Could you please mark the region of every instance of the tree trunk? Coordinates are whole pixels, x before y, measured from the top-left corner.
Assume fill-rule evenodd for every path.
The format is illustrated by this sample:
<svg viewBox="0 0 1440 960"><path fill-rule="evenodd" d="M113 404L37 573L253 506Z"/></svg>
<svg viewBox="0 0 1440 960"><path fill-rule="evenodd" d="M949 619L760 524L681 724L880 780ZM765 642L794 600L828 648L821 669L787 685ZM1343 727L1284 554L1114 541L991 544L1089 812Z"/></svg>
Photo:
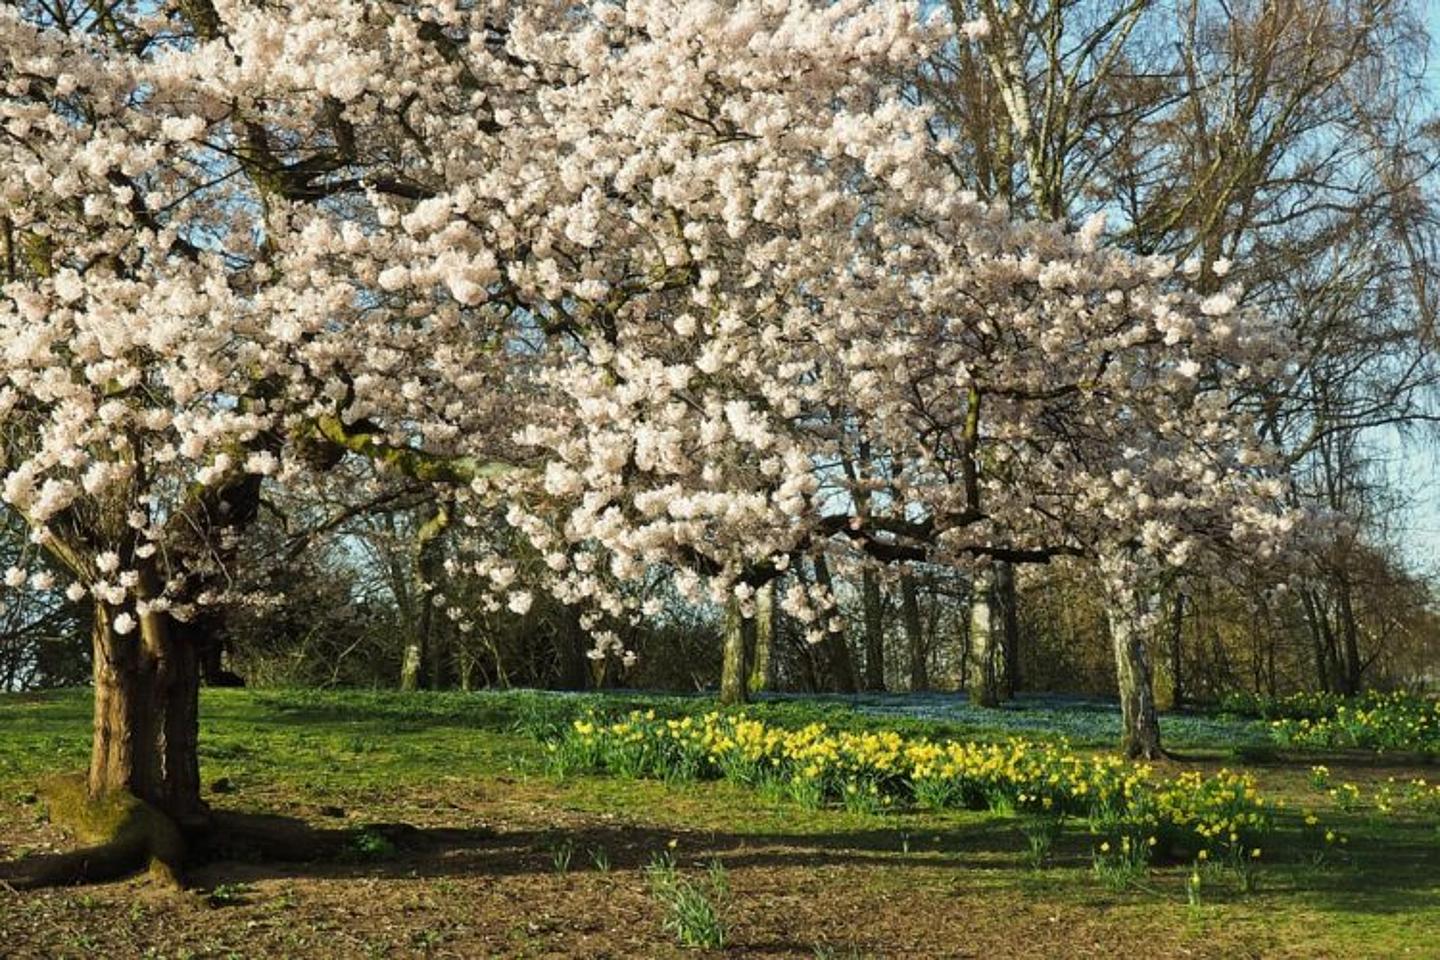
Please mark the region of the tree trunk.
<svg viewBox="0 0 1440 960"><path fill-rule="evenodd" d="M122 637L112 626L120 611L98 603L92 633L94 673L94 728L88 787L91 798L121 791L142 799L184 826L203 824L208 812L200 796L197 743L199 682L198 637L165 613L153 612L140 617L137 629Z"/></svg>
<svg viewBox="0 0 1440 960"><path fill-rule="evenodd" d="M885 691L883 599L880 582L874 571L866 567L862 573L862 586L865 635L865 689L872 691Z"/></svg>
<svg viewBox="0 0 1440 960"><path fill-rule="evenodd" d="M997 707L1001 699L1001 653L997 629L997 608L993 570L987 569L975 572L971 590L969 648L971 668L968 672L970 700L976 704L985 707Z"/></svg>
<svg viewBox="0 0 1440 960"><path fill-rule="evenodd" d="M427 590L421 593L422 600L417 623L412 627L415 631L415 640L412 644L415 660L413 667L415 676L402 677L402 686L408 690L420 688L434 689L436 664L435 625L435 607L432 594ZM407 647L407 667L409 667L408 659L412 650Z"/></svg>
<svg viewBox="0 0 1440 960"><path fill-rule="evenodd" d="M447 682L446 655L446 646L442 641L445 625L442 616L433 603L434 595L430 594L423 605L419 627L421 639L419 646L425 659L421 684L425 689L436 690L443 689Z"/></svg>
<svg viewBox="0 0 1440 960"><path fill-rule="evenodd" d="M400 678L400 691L411 692L419 689L422 660L422 647L417 633L404 648Z"/></svg>
<svg viewBox="0 0 1440 960"><path fill-rule="evenodd" d="M206 611L197 614L194 624L203 634L203 641L199 644L197 651L202 679L205 684L211 686L221 686L225 685L223 630L218 622L212 622L214 612Z"/></svg>
<svg viewBox="0 0 1440 960"><path fill-rule="evenodd" d="M818 693L831 689L831 685L825 682L826 671L820 657L823 652L817 645L813 645L798 631L783 631L788 654L787 661L793 666L786 671L791 688L806 693Z"/></svg>
<svg viewBox="0 0 1440 960"><path fill-rule="evenodd" d="M579 609L568 605L562 607L554 627L555 643L559 664L560 689L580 691L588 687L590 676L590 661L587 655L586 637L580 622Z"/></svg>
<svg viewBox="0 0 1440 960"><path fill-rule="evenodd" d="M1344 646L1343 650L1344 666L1344 693L1350 697L1360 693L1364 665L1361 658L1358 641L1358 627L1353 608L1350 583L1347 575L1342 575L1339 579L1338 590L1339 606Z"/></svg>
<svg viewBox="0 0 1440 960"><path fill-rule="evenodd" d="M759 588L756 595L756 612L754 620L754 639L750 673L749 689L752 693L767 690L774 686L774 655L778 608L774 601L774 581Z"/></svg>
<svg viewBox="0 0 1440 960"><path fill-rule="evenodd" d="M1173 600L1170 637L1170 653L1172 681L1172 707L1177 709L1183 706L1185 698L1183 675L1182 641L1183 633L1185 598L1184 591L1177 591Z"/></svg>
<svg viewBox="0 0 1440 960"><path fill-rule="evenodd" d="M1268 696L1274 698L1277 694L1277 677L1275 632L1272 627L1268 604L1262 601L1261 610L1264 620L1264 627L1263 636L1265 644L1266 668L1266 683Z"/></svg>
<svg viewBox="0 0 1440 960"><path fill-rule="evenodd" d="M467 649L462 649L457 655L458 678L461 691L467 693L472 691L472 678L475 667L475 656Z"/></svg>
<svg viewBox="0 0 1440 960"><path fill-rule="evenodd" d="M1312 590L1305 588L1300 591L1307 626L1311 635L1313 659L1318 688L1323 693L1330 693L1329 674L1322 629L1319 621L1322 613Z"/></svg>
<svg viewBox="0 0 1440 960"><path fill-rule="evenodd" d="M1153 673L1144 637L1146 617L1142 608L1142 598L1135 590L1119 591L1112 596L1107 611L1117 670L1117 678L1122 714L1122 751L1131 759L1157 759L1163 756L1158 719L1153 689Z"/></svg>
<svg viewBox="0 0 1440 960"><path fill-rule="evenodd" d="M751 645L754 628L754 620L744 618L741 614L738 601L733 599L726 605L721 685L719 698L721 703L729 705L746 703L749 699L747 649Z"/></svg>
<svg viewBox="0 0 1440 960"><path fill-rule="evenodd" d="M858 684L848 640L843 632L826 630L822 642L826 655L826 664L834 692L852 694L857 692ZM823 556L817 556L814 561L816 581L833 595L833 584L827 561Z"/></svg>
<svg viewBox="0 0 1440 960"><path fill-rule="evenodd" d="M908 643L910 678L910 690L914 692L926 690L929 686L927 656L923 625L918 600L917 586L913 575L907 574L901 576L902 611L904 627Z"/></svg>
<svg viewBox="0 0 1440 960"><path fill-rule="evenodd" d="M418 606L412 628L413 634L402 661L401 690L412 691L426 684L435 687L441 671L441 654L436 644L435 629L435 597L439 578L444 569L441 553L441 536L449 525L449 515L444 507L437 505L417 533L413 571L416 584L415 596ZM421 673L428 668L429 676Z"/></svg>
<svg viewBox="0 0 1440 960"><path fill-rule="evenodd" d="M1006 699L1013 698L1020 682L1020 636L1018 602L1014 565L1001 560L995 564L995 584L994 595L998 608L1004 666L1001 690Z"/></svg>
<svg viewBox="0 0 1440 960"><path fill-rule="evenodd" d="M972 583L969 594L964 600L963 609L970 612L971 616L962 616L958 618L958 627L960 635L959 668L959 690L964 691L971 691L971 671L975 661L973 650L973 630L974 626L973 607L976 585Z"/></svg>

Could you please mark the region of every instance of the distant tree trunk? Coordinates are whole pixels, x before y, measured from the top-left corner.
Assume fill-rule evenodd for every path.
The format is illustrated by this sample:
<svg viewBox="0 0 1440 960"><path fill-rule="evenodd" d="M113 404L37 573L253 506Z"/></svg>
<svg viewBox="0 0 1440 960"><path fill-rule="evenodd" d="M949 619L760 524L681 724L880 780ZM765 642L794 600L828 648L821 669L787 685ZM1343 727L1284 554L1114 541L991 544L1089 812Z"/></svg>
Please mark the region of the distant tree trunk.
<svg viewBox="0 0 1440 960"><path fill-rule="evenodd" d="M425 681L423 685L429 689L436 690L441 689L447 684L445 661L446 646L443 641L444 624L437 615L433 591L427 591L424 595L424 601L421 607L418 631L420 638L419 649L426 657Z"/></svg>
<svg viewBox="0 0 1440 960"><path fill-rule="evenodd" d="M825 682L826 670L822 659L824 652L823 645L810 643L803 630L797 629L786 620L781 604L775 598L773 605L772 645L774 646L776 663L772 673L776 675L777 681L786 683L790 689L808 693L815 693L828 689ZM803 584L804 576L797 567L796 575ZM783 671L784 680L779 679ZM778 598L779 586L776 590Z"/></svg>
<svg viewBox="0 0 1440 960"><path fill-rule="evenodd" d="M222 639L223 628L211 610L196 614L192 621L204 638L197 649L197 653L202 679L207 686L223 686L224 662L224 645Z"/></svg>
<svg viewBox="0 0 1440 960"><path fill-rule="evenodd" d="M821 644L825 651L827 668L834 692L852 694L858 691L858 683L848 641L844 632L825 629ZM833 595L833 583L827 562L823 556L817 556L814 561L816 581Z"/></svg>
<svg viewBox="0 0 1440 960"><path fill-rule="evenodd" d="M399 687L401 691L412 692L419 689L422 663L422 647L417 636L413 635L405 647L402 660Z"/></svg>
<svg viewBox="0 0 1440 960"><path fill-rule="evenodd" d="M415 595L416 608L410 627L409 641L404 651L400 681L401 691L413 691L420 688L427 679L423 672L427 666L438 673L438 666L431 651L433 646L434 604L435 589L441 569L439 553L440 538L449 524L449 514L443 506L437 504L416 535L413 573L416 584Z"/></svg>
<svg viewBox="0 0 1440 960"><path fill-rule="evenodd" d="M773 581L759 588L756 595L756 612L754 620L754 639L749 686L751 692L770 690L774 684L774 654L778 609L774 602L775 586Z"/></svg>
<svg viewBox="0 0 1440 960"><path fill-rule="evenodd" d="M1268 603L1262 597L1260 604L1261 622L1261 639L1264 645L1265 655L1265 668L1266 690L1269 697L1274 698L1277 694L1277 677L1275 632L1272 628L1271 617Z"/></svg>
<svg viewBox="0 0 1440 960"><path fill-rule="evenodd" d="M459 686L462 692L468 692L472 691L473 676L476 664L476 656L467 648L458 649L456 655Z"/></svg>
<svg viewBox="0 0 1440 960"><path fill-rule="evenodd" d="M721 685L719 699L722 704L741 704L749 701L748 678L748 648L753 644L754 620L742 617L738 600L731 599L726 605L725 614Z"/></svg>
<svg viewBox="0 0 1440 960"><path fill-rule="evenodd" d="M1118 685L1122 714L1122 749L1126 756L1135 759L1157 759L1163 756L1157 712L1153 689L1153 674L1144 638L1146 619L1141 593L1132 588L1112 591L1107 608L1107 613L1116 663Z"/></svg>
<svg viewBox="0 0 1440 960"><path fill-rule="evenodd" d="M587 656L585 637L580 622L578 609L566 605L554 628L555 646L560 663L559 667L560 687L566 690L586 690L590 677L590 662Z"/></svg>
<svg viewBox="0 0 1440 960"><path fill-rule="evenodd" d="M94 694L93 740L87 787L92 798L121 790L146 801L184 826L202 822L208 813L199 793L198 726L199 667L195 635L186 635L184 626L162 612L138 615L97 602L92 630ZM114 631L115 618L123 613L138 622L135 631L123 636Z"/></svg>
<svg viewBox="0 0 1440 960"><path fill-rule="evenodd" d="M1183 670L1183 653L1182 642L1185 604L1186 600L1184 592L1177 590L1172 603L1170 630L1170 661L1172 680L1172 707L1178 709L1184 705L1185 697Z"/></svg>
<svg viewBox="0 0 1440 960"><path fill-rule="evenodd" d="M202 683L211 687L233 688L246 686L244 678L225 667L225 642L226 620L222 609L210 608L196 614L184 627L185 634L194 638Z"/></svg>
<svg viewBox="0 0 1440 960"><path fill-rule="evenodd" d="M1344 688L1342 692L1349 696L1354 696L1360 692L1362 684L1363 665L1358 642L1358 626L1353 608L1351 585L1347 574L1342 574L1338 579L1338 595L1343 641L1343 674Z"/></svg>
<svg viewBox="0 0 1440 960"><path fill-rule="evenodd" d="M906 573L901 578L902 610L904 627L908 643L910 682L911 692L927 690L929 686L927 655L923 625L918 601L917 588L913 575Z"/></svg>
<svg viewBox="0 0 1440 960"><path fill-rule="evenodd" d="M1343 694L1346 685L1341 662L1338 643L1335 634L1335 627L1329 612L1329 602L1326 598L1322 603L1320 620L1325 647L1326 672L1331 679L1331 691Z"/></svg>
<svg viewBox="0 0 1440 960"><path fill-rule="evenodd" d="M884 664L884 632L883 595L878 577L874 571L867 567L862 572L862 589L865 647L865 687L871 691L882 691L886 690Z"/></svg>
<svg viewBox="0 0 1440 960"><path fill-rule="evenodd" d="M791 686L805 693L817 693L828 689L828 685L823 682L824 672L823 665L818 662L818 657L822 652L800 635L792 631L784 633L794 668L794 673L789 675Z"/></svg>
<svg viewBox="0 0 1440 960"><path fill-rule="evenodd" d="M1001 700L1001 661L1000 639L997 635L998 616L993 569L983 569L975 573L971 588L969 644L970 661L968 693L972 702L983 707L997 707Z"/></svg>
<svg viewBox="0 0 1440 960"><path fill-rule="evenodd" d="M995 583L994 596L999 609L1000 629L1003 647L1003 661L1004 665L1001 692L1006 699L1013 698L1020 684L1020 636L1018 598L1013 564L1005 561L995 563Z"/></svg>
<svg viewBox="0 0 1440 960"><path fill-rule="evenodd" d="M1327 668L1326 648L1322 624L1323 610L1315 595L1314 591L1305 587L1300 592L1306 619L1312 642L1314 667L1319 691L1326 693L1330 692L1330 674Z"/></svg>

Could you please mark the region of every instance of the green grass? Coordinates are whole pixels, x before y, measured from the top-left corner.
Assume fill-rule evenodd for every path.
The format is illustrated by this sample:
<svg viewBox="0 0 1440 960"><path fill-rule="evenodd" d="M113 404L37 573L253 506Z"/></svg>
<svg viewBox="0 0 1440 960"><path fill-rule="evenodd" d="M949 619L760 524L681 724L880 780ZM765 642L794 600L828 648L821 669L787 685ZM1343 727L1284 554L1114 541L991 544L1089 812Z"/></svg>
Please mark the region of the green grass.
<svg viewBox="0 0 1440 960"><path fill-rule="evenodd" d="M1310 781L1311 756L1257 751L1250 766L1265 793L1287 802L1273 849L1266 849L1251 894L1219 874L1204 877L1199 905L1188 902L1189 864L1160 865L1114 891L1097 881L1092 866L1096 841L1081 823L1070 823L1036 855L1020 819L969 811L807 809L782 796L725 782L671 783L583 774L558 779L548 774L543 739L591 709L618 714L640 706L667 715L705 712L711 701L685 697L211 690L202 697L202 782L230 781L228 792L214 802L316 816L324 804L378 818L445 824L448 818L484 816L527 825L521 859L567 897L586 884L602 884L599 901L633 885L641 917L649 900L642 869L673 838L681 855L722 859L735 888L733 944L772 944L785 932L795 955L891 955L897 933L855 907L838 933L817 920L764 919L772 901L799 916L823 916L831 903L880 904L881 917L913 911L920 932L957 897L978 944L1005 921L1045 931L1049 916L1096 926L1096 942L1130 942L1157 957L1192 949L1200 955L1361 956L1438 956L1440 940L1440 830L1433 816L1381 814L1366 802L1344 811ZM37 777L84 766L88 751L89 693L65 691L0 697L0 851L9 829L35 815L29 794ZM1065 736L1078 746L1103 747L1109 736L1084 709L1037 701L994 715L930 710L911 717L869 702L782 700L755 705L748 712L777 725L821 722L849 729L894 729L931 736L1009 737L1018 714L1026 736ZM1253 743L1254 722L1206 716L1199 724L1164 722L1170 742L1208 769L1237 761L1231 747ZM1440 767L1395 767L1366 754L1326 757L1332 783L1356 782L1366 797L1390 776L1436 778ZM224 889L244 891L211 922L254 922L250 914L293 894L241 876ZM1309 807L1349 839L1317 866L1299 817ZM109 942L87 924L95 911L69 907L63 923L82 941ZM388 857L359 850L341 869L382 876L391 868ZM544 936L528 930L522 912L513 918L522 940ZM507 861L493 882L502 891L515 867ZM563 870L555 864L558 849L576 851ZM603 871L589 863L595 849L605 850ZM465 881L446 875L430 891ZM466 897L436 897L460 910Z"/></svg>

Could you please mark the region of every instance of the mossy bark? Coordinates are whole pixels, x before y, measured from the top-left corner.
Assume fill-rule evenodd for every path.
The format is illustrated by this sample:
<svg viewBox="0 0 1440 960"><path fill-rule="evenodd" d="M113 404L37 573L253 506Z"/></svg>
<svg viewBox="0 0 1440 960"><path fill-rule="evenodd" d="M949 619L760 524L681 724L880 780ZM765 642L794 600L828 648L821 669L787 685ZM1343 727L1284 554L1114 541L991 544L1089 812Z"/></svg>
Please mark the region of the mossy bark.
<svg viewBox="0 0 1440 960"><path fill-rule="evenodd" d="M412 847L425 841L425 832L404 823L367 823L354 828L318 829L296 818L219 810L200 828L184 831L171 817L129 793L114 792L92 797L84 773L50 778L39 785L38 793L52 822L70 832L84 847L67 853L35 855L0 864L0 884L19 890L109 881L146 871L155 879L169 886L183 886L186 864L233 859L255 861L300 862L341 859L355 855L357 841L367 835L379 835L396 847Z"/></svg>
<svg viewBox="0 0 1440 960"><path fill-rule="evenodd" d="M180 885L186 850L185 838L176 822L153 806L128 793L119 790L92 796L86 775L54 777L41 784L39 792L52 822L71 832L85 846L72 852L33 856L0 865L0 881L18 890L116 879L148 869L152 876L170 885Z"/></svg>

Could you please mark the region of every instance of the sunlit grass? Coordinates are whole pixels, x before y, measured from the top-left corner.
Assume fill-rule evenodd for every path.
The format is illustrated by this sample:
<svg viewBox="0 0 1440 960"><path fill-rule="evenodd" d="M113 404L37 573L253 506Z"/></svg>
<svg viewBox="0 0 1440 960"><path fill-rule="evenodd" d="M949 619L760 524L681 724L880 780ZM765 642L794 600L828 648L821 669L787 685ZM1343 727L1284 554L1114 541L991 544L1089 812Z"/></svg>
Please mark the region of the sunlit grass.
<svg viewBox="0 0 1440 960"><path fill-rule="evenodd" d="M637 868L625 846L628 831L685 838L682 848L845 852L843 881L883 897L960 889L1001 911L1021 902L1043 910L1102 910L1107 923L1144 929L1158 921L1195 926L1194 942L1203 944L1215 929L1286 945L1291 956L1419 956L1440 938L1440 834L1435 813L1404 802L1414 778L1435 779L1440 767L1382 765L1367 754L1325 756L1323 778L1310 755L1276 756L1244 769L1278 809L1249 893L1228 873L1205 867L1199 904L1191 907L1186 890L1194 861L1156 862L1115 892L1096 880L1092 860L1103 841L1075 817L1036 854L1024 828L1030 813L803 802L784 791L729 781L636 780L576 770L560 780L551 775L544 741L593 710L615 717L641 707L668 719L704 715L714 704L704 698L496 693L492 694L211 690L203 694L202 782L230 781L216 804L304 811L330 803L393 816L416 798L435 805L449 796L510 804L536 820L586 818L615 826L600 836L577 836L568 872L590 869L587 850L603 844L617 876ZM24 798L42 773L82 768L88 755L89 692L66 691L34 696L0 696L0 843L6 823L35 815ZM854 733L894 729L905 736L1006 741L1016 733L1003 723L980 729L966 707L961 719L858 712L845 702L789 700L753 706L747 714L790 730L816 722ZM1241 764L1208 733L1194 740L1166 718L1170 744L1204 761L1160 764L1163 777ZM1073 736L1082 719L1023 732L1038 743L1069 737L1081 752L1100 750L1107 741ZM547 840L535 856L545 872L554 874L556 840ZM1206 718L1220 732L1231 721L1238 736L1255 730L1253 721ZM1344 783L1356 786L1353 800L1330 795ZM1318 827L1347 839L1326 847ZM1043 707L1064 720L1061 702Z"/></svg>

